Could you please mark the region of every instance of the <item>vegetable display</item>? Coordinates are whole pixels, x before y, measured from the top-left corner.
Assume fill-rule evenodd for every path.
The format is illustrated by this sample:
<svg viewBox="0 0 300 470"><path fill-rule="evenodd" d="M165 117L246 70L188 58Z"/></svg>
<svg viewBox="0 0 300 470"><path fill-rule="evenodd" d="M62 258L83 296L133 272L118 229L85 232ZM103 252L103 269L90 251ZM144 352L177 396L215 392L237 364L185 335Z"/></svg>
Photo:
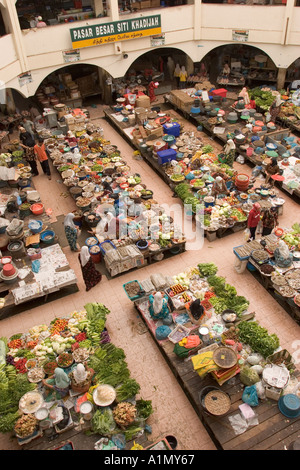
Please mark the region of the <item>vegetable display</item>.
<svg viewBox="0 0 300 470"><path fill-rule="evenodd" d="M261 354L265 358L273 354L275 350L279 347L279 340L276 334L269 335L268 331L256 322L251 322L243 321L238 324L238 332L239 338L241 342L249 344L252 349L256 352Z"/></svg>
<svg viewBox="0 0 300 470"><path fill-rule="evenodd" d="M126 439L133 439L142 428L136 419L144 419L151 414L152 406L150 401L140 399L140 411L133 405L125 400L136 397L140 390L140 386L136 380L130 376L124 351L112 344L106 328L106 319L109 311L103 304L94 302L86 304L83 311L73 312L69 318L55 318L49 326L41 325L31 328L27 334L20 334L14 335L9 338L2 337L0 343L3 360L0 364L0 432L4 433L15 431L18 436L23 437L29 436L36 428L36 418L32 419L25 414L21 415L19 410L20 404L25 394L38 390L38 384L43 377L50 378L57 367L64 367L67 374L72 374L72 370L67 367L73 362L75 357L83 360L87 367L93 369L94 373L91 386L87 393L87 399L93 403L93 390L110 385L115 389L111 406L95 409L91 421L91 433L107 436L123 432ZM73 350L77 353L73 358ZM26 414L26 409L20 408ZM30 344L31 349L27 348Z"/></svg>

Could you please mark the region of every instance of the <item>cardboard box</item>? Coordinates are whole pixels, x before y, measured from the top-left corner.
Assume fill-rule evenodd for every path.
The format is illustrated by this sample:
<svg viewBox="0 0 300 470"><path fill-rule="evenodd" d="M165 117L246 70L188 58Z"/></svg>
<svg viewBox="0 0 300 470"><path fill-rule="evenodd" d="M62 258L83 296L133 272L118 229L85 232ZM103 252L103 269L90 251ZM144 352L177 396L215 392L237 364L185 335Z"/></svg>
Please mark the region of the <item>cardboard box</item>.
<svg viewBox="0 0 300 470"><path fill-rule="evenodd" d="M146 129L147 136L152 136L159 137L163 136L164 132L162 126L159 126L159 127L152 129Z"/></svg>
<svg viewBox="0 0 300 470"><path fill-rule="evenodd" d="M75 92L71 92L71 94L70 94L72 99L76 99L81 97L81 93L78 91L73 91Z"/></svg>
<svg viewBox="0 0 300 470"><path fill-rule="evenodd" d="M160 0L150 0L151 6L152 7L160 7Z"/></svg>
<svg viewBox="0 0 300 470"><path fill-rule="evenodd" d="M140 2L140 7L141 9L150 8L151 6L151 0L144 0Z"/></svg>
<svg viewBox="0 0 300 470"><path fill-rule="evenodd" d="M149 108L150 108L150 100L149 96L145 95L142 95L136 98L136 107Z"/></svg>
<svg viewBox="0 0 300 470"><path fill-rule="evenodd" d="M65 84L69 84L67 83L72 82L72 78L71 74L65 73L67 74L62 74L62 79Z"/></svg>

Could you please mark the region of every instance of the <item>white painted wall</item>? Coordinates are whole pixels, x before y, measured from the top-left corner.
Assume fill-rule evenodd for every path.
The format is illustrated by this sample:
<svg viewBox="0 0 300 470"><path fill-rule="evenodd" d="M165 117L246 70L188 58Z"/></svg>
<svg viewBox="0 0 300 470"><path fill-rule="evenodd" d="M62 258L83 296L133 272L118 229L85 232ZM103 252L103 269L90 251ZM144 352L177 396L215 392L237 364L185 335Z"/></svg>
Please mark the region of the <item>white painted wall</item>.
<svg viewBox="0 0 300 470"><path fill-rule="evenodd" d="M249 30L249 40L248 44L259 48L271 57L275 64L279 67L286 68L296 59L300 56L300 8L294 7L293 0L287 0L287 6L281 5L266 6L260 5L202 4L200 0L195 0L195 4L175 7L144 10L126 16L122 14L122 18L137 18L160 13L162 21L162 30L165 34L165 47L174 47L183 51L195 62L199 61L209 52L216 47L226 44L232 44L232 30L243 29ZM32 72L33 82L26 86L28 96L34 94L43 79L52 72L67 65L63 62L62 50L72 49L69 29L75 26L74 24L62 24L40 29L22 31L22 49L24 53L23 61ZM151 49L150 37L138 39L111 44L85 48L81 48L81 62L96 65L106 70L114 77L124 76L129 67L137 58ZM0 58L0 78L6 82L8 87L15 85L12 74L16 72L18 68L13 66L18 61L11 34L0 39L0 51L5 50L4 56ZM86 21L76 22L76 27L109 22L110 18L96 18ZM123 60L123 52L128 53L128 58ZM115 11L113 20L118 19ZM287 29L287 17L289 17Z"/></svg>

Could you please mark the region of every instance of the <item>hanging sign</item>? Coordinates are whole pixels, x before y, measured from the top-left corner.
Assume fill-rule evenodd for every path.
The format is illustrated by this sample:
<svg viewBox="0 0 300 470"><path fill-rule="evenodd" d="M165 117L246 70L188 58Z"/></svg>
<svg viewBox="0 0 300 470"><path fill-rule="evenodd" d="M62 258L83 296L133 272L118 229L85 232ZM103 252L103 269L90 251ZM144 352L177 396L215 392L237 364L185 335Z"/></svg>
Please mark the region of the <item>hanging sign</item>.
<svg viewBox="0 0 300 470"><path fill-rule="evenodd" d="M247 42L249 37L249 31L247 30L233 30L232 33L232 40L234 41L243 42Z"/></svg>
<svg viewBox="0 0 300 470"><path fill-rule="evenodd" d="M63 57L65 63L70 63L75 62L80 60L80 51L77 49L73 49L66 51L62 51Z"/></svg>
<svg viewBox="0 0 300 470"><path fill-rule="evenodd" d="M153 36L151 38L151 47L155 47L165 45L165 35L163 32L162 34Z"/></svg>
<svg viewBox="0 0 300 470"><path fill-rule="evenodd" d="M113 22L70 29L71 39L73 48L80 48L117 42L125 40L141 38L147 36L152 36L161 33L161 15L155 15L147 17L117 21Z"/></svg>
<svg viewBox="0 0 300 470"><path fill-rule="evenodd" d="M18 76L19 84L21 87L25 85L26 84L31 83L33 81L32 76L30 71L28 72L23 73L19 75Z"/></svg>

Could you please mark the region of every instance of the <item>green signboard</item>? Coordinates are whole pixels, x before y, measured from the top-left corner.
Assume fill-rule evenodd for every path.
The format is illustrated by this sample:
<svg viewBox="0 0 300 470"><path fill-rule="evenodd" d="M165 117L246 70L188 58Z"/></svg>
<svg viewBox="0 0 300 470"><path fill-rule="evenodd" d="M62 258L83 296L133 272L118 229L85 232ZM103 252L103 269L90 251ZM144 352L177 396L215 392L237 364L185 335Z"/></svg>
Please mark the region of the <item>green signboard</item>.
<svg viewBox="0 0 300 470"><path fill-rule="evenodd" d="M159 34L161 33L161 15L153 15L146 17L116 21L115 22L92 25L75 28L70 29L72 44L73 48L80 48L105 44Z"/></svg>

